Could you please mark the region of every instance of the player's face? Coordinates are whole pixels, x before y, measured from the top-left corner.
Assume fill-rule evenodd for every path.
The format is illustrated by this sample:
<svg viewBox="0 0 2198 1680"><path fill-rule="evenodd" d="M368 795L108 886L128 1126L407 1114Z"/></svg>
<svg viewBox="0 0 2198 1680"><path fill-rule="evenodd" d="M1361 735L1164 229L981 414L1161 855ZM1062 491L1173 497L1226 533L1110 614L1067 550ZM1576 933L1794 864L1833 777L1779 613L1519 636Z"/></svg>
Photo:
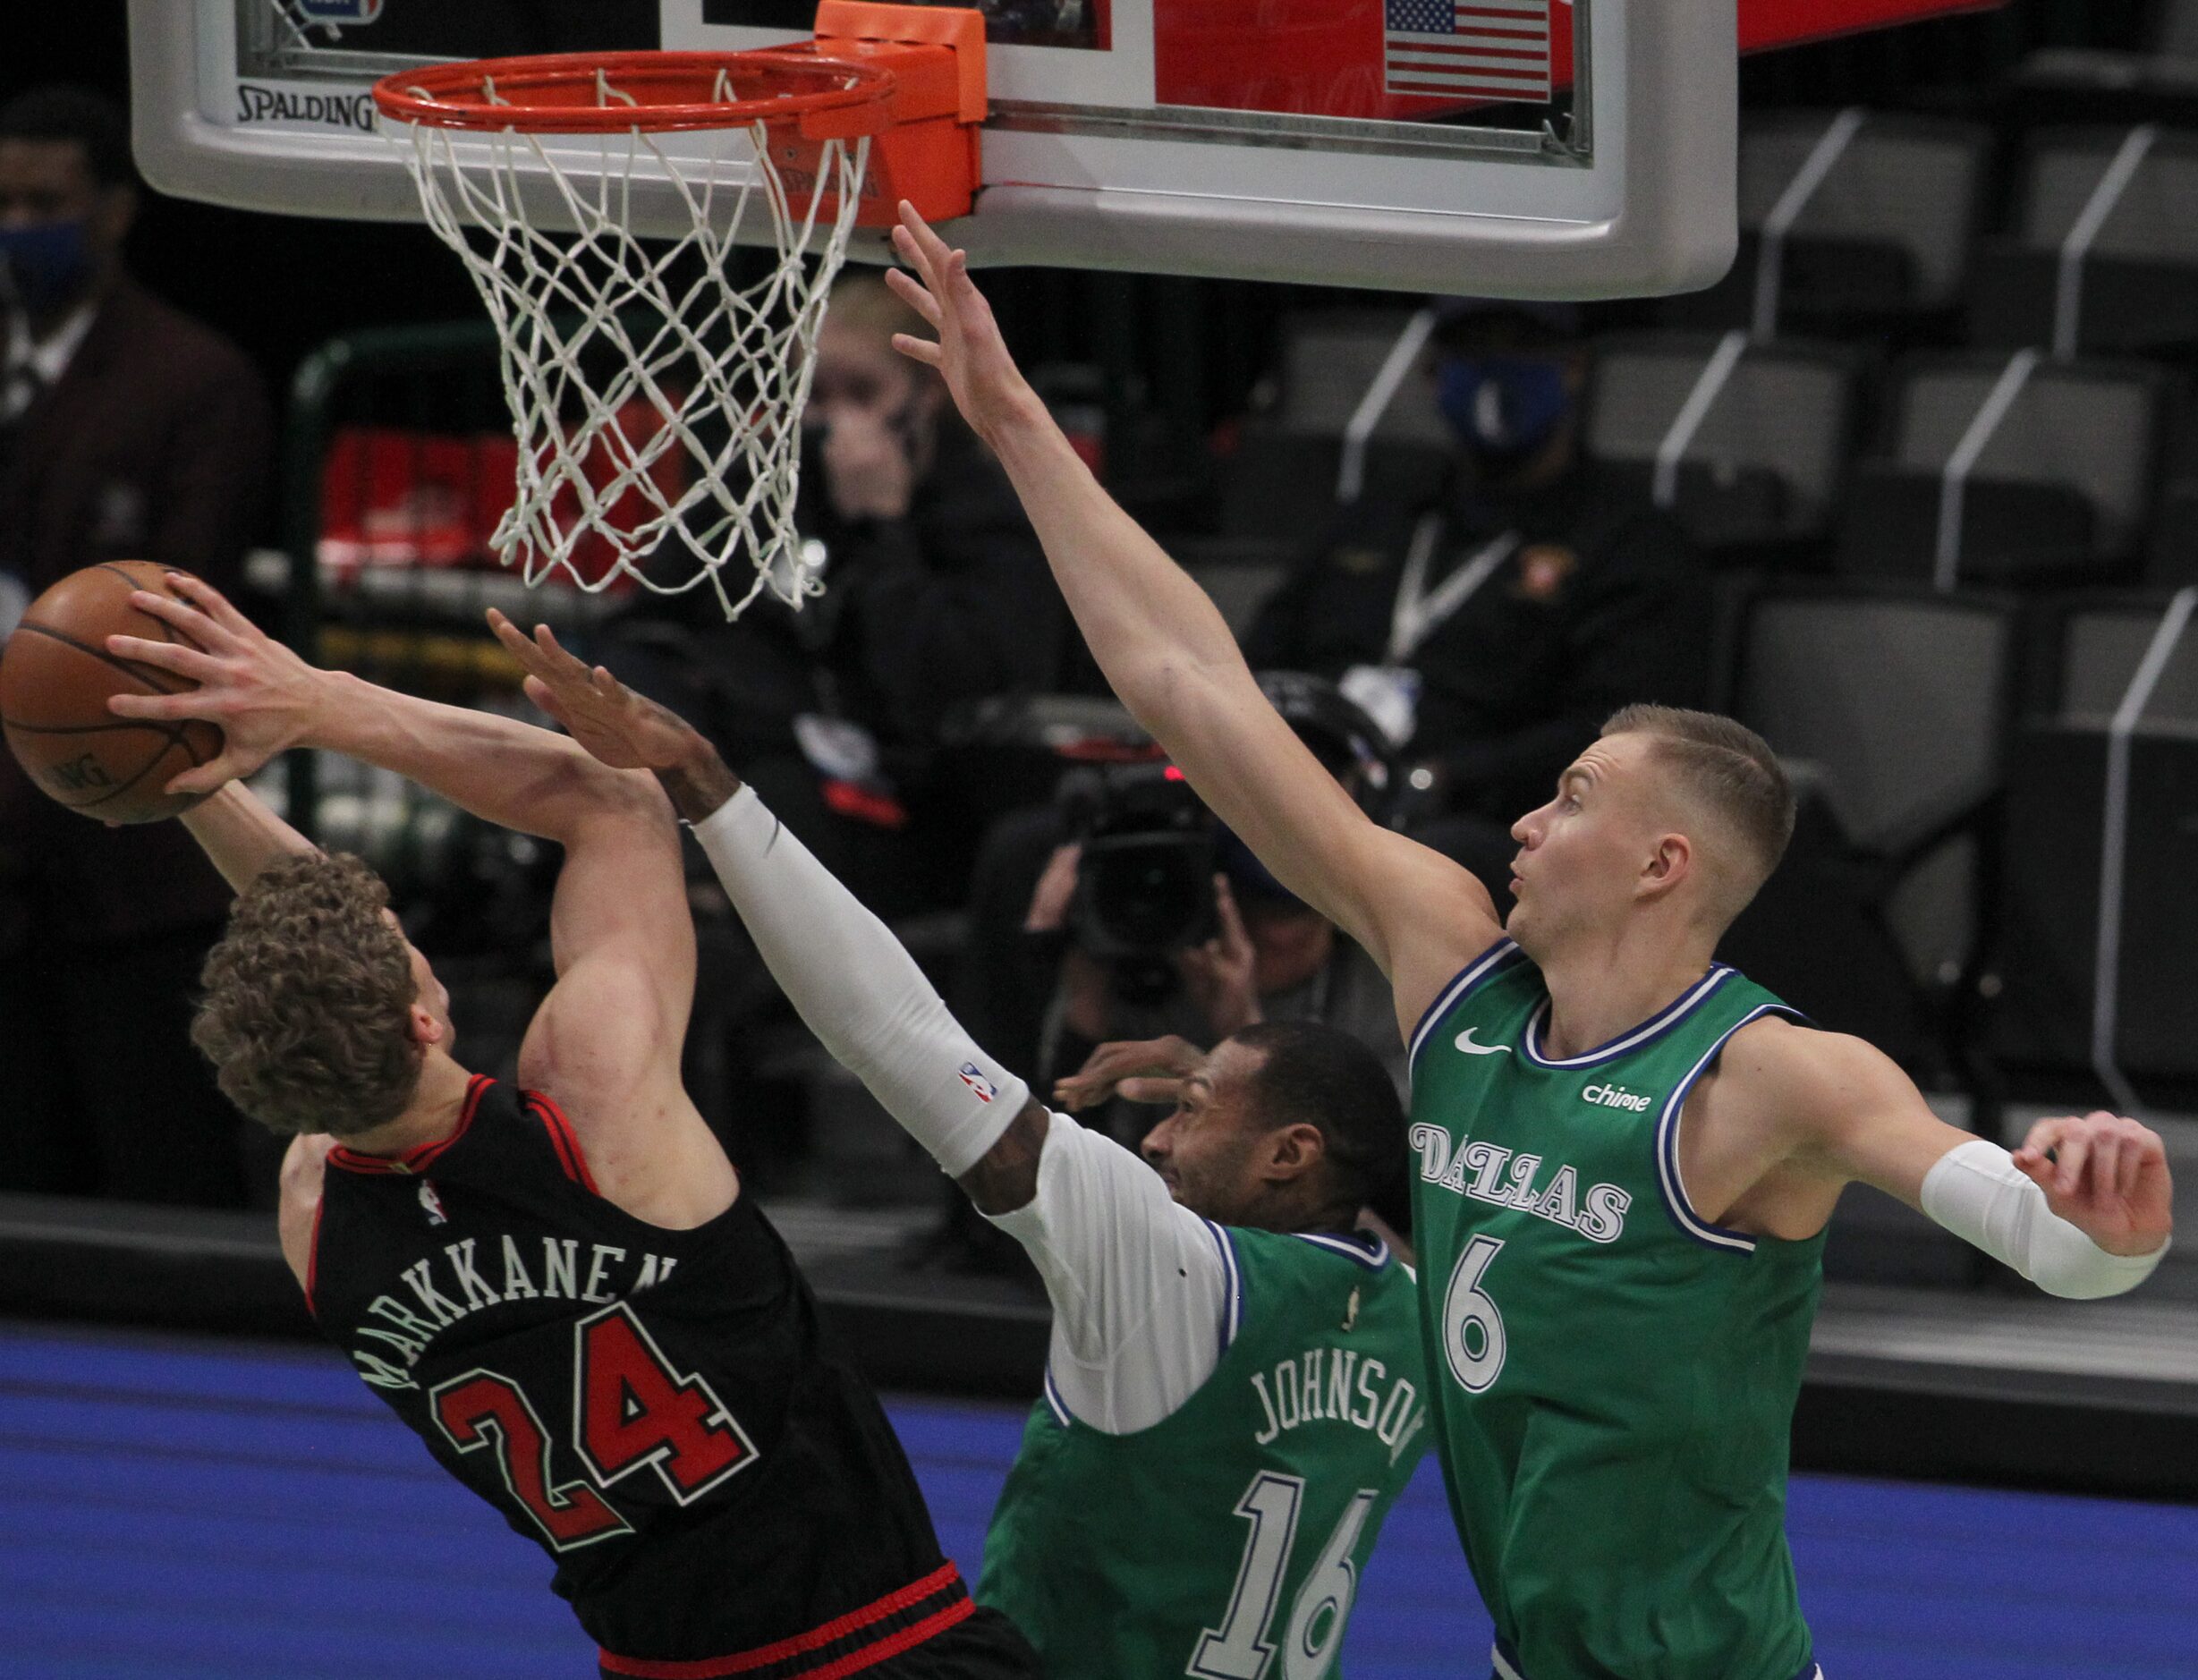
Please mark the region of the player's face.
<svg viewBox="0 0 2198 1680"><path fill-rule="evenodd" d="M450 998L447 989L436 976L426 956L406 938L405 946L414 984L416 1003L434 1018L443 1031L442 1045L447 1051L455 1034L450 1016ZM402 926L393 912L384 911L385 920L403 936Z"/></svg>
<svg viewBox="0 0 2198 1680"><path fill-rule="evenodd" d="M1573 930L1609 927L1628 907L1643 863L1665 828L1654 806L1649 742L1640 735L1619 734L1599 739L1562 774L1552 800L1515 822L1511 833L1521 847L1513 865L1514 906L1506 929L1530 955L1547 951Z"/></svg>
<svg viewBox="0 0 2198 1680"><path fill-rule="evenodd" d="M1263 1053L1226 1040L1183 1082L1176 1109L1145 1138L1141 1150L1162 1178L1175 1201L1205 1218L1222 1223L1240 1223L1261 1189L1254 1170L1256 1151L1263 1135L1246 1113L1244 1101Z"/></svg>

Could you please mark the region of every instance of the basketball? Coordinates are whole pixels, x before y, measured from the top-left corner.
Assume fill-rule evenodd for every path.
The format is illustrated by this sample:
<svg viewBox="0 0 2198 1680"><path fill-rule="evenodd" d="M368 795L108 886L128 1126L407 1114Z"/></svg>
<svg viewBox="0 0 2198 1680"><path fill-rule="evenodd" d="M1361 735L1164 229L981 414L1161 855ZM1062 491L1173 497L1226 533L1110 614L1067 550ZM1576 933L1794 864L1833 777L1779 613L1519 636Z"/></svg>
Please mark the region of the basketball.
<svg viewBox="0 0 2198 1680"><path fill-rule="evenodd" d="M0 655L0 723L12 752L40 789L61 804L102 821L146 824L173 817L197 802L197 795L173 796L162 791L174 776L216 758L224 747L221 729L207 722L126 719L112 715L106 703L114 693L174 692L193 685L172 674L118 658L106 651L106 637L121 632L149 640L184 640L170 625L130 604L133 589L168 594L164 567L145 561L122 561L86 567L62 579L33 601Z"/></svg>

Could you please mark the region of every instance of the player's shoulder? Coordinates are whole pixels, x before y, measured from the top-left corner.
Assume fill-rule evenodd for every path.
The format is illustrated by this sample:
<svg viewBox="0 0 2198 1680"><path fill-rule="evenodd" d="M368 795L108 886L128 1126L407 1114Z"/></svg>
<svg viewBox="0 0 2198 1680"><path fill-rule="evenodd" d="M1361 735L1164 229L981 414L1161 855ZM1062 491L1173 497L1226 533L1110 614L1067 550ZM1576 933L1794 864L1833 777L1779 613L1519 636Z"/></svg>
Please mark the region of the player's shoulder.
<svg viewBox="0 0 2198 1680"><path fill-rule="evenodd" d="M1714 1089L1716 1097L1778 1116L1805 1131L1831 1125L1867 1103L1867 1099L1906 1085L1906 1077L1888 1056L1865 1040L1850 1034L1823 1030L1781 1015L1768 1014L1746 1023L1733 1033L1721 1053Z"/></svg>

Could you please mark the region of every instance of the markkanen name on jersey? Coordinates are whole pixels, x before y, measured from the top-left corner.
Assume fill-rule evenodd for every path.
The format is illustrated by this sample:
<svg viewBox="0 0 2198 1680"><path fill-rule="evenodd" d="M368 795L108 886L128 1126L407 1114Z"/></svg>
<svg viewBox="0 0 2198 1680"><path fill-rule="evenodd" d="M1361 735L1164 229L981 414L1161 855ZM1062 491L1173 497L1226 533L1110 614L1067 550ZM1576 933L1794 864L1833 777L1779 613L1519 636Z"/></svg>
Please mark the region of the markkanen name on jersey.
<svg viewBox="0 0 2198 1680"><path fill-rule="evenodd" d="M379 1343L380 1351L355 1345L350 1353L367 1384L389 1390L418 1387L409 1370L440 1331L482 1309L521 1300L561 1299L606 1305L650 1287L670 1277L675 1259L649 1253L632 1258L623 1247L592 1243L584 1257L579 1239L542 1237L532 1267L513 1235L501 1236L501 1253L478 1253L476 1238L443 1245L440 1269L432 1253L398 1274L417 1306L390 1293L376 1296L366 1308L387 1327L362 1326L356 1336Z"/></svg>
<svg viewBox="0 0 2198 1680"><path fill-rule="evenodd" d="M1423 1122L1411 1126L1410 1141L1418 1153L1423 1180L1489 1205L1515 1208L1566 1226L1599 1243L1610 1243L1621 1235L1632 1194L1618 1184L1595 1184L1582 1195L1574 1167L1561 1162L1545 1175L1543 1158L1475 1140L1455 1150L1449 1133L1439 1125Z"/></svg>

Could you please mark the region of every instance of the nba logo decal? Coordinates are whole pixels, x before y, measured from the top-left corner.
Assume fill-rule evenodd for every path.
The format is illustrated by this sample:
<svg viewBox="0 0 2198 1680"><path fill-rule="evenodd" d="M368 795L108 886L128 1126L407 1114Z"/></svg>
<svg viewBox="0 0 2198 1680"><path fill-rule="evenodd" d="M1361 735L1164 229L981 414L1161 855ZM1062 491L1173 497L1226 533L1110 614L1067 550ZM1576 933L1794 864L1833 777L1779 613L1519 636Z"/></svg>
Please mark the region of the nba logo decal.
<svg viewBox="0 0 2198 1680"><path fill-rule="evenodd" d="M974 1092L980 1101L989 1103L997 1095L997 1088L972 1064L963 1064L958 1071L960 1079Z"/></svg>
<svg viewBox="0 0 2198 1680"><path fill-rule="evenodd" d="M430 1225L440 1226L447 1224L446 1213L431 1181L422 1180L418 1186L418 1199L428 1215Z"/></svg>
<svg viewBox="0 0 2198 1680"><path fill-rule="evenodd" d="M326 24L370 24L378 18L384 8L385 0L294 0L297 11L308 22Z"/></svg>

